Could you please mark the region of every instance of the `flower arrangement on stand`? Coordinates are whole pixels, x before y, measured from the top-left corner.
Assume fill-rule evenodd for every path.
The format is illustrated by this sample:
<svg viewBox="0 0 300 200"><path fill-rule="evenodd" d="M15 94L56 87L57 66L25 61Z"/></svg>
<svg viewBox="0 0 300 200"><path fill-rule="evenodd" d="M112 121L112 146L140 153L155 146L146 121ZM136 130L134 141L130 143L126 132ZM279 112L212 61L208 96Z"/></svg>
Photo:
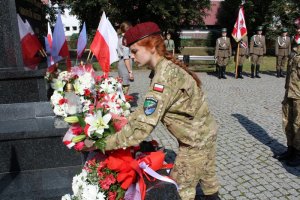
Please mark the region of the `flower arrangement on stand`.
<svg viewBox="0 0 300 200"><path fill-rule="evenodd" d="M105 138L112 134L116 134L128 123L126 118L130 113L130 105L127 101L132 98L123 94L121 81L117 78L102 76L97 76L91 66L84 65L73 67L70 72L62 71L51 74L51 82L50 84L54 91L51 97L51 103L55 114L65 118L63 119L71 125L63 138L63 142L68 148L72 148L78 151L90 151L94 153L94 157L87 160L80 174L74 176L72 184L73 195L67 194L62 197L62 200L127 200L135 199L144 200L146 193L146 185L144 181L144 177L151 177L177 185L171 178L160 176L156 171L167 166L164 162L164 154L162 151L152 152L148 154L137 154L136 151L140 148L134 147L105 152Z"/></svg>

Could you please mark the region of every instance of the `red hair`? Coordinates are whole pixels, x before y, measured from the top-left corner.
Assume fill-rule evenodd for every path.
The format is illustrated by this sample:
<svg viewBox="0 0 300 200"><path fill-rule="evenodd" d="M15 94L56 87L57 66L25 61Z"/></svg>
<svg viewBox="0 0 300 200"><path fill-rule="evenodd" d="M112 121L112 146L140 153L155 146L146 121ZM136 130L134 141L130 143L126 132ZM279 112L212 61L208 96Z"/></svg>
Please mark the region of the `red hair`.
<svg viewBox="0 0 300 200"><path fill-rule="evenodd" d="M191 75L196 82L198 87L202 86L201 85L201 82L197 75L193 72L188 69L186 65L179 60L175 58L172 54L167 51L165 46L163 38L162 39L161 35L151 35L137 42L137 43L139 46L143 46L149 49L152 49L154 46L156 50L158 54L158 55L162 56L171 61L183 69L189 74Z"/></svg>

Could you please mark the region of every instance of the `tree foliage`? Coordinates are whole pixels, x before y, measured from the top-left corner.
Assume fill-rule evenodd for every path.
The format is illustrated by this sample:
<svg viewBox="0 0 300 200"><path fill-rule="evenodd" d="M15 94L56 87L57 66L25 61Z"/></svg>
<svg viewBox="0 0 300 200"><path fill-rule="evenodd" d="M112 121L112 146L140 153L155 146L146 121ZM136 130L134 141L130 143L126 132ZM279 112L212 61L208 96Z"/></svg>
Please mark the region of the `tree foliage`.
<svg viewBox="0 0 300 200"><path fill-rule="evenodd" d="M131 21L133 24L141 22L150 21L156 22L163 30L171 30L175 31L181 28L191 26L189 25L198 26L203 25L203 17L205 13L200 11L210 7L210 0L204 0L200 1L196 0L150 0L146 1L142 0L52 0L53 5L57 3L60 6L67 6L71 8L73 14L77 15L81 23L86 21L88 32L96 29L103 11L105 11L107 16L114 25L119 24L126 20Z"/></svg>

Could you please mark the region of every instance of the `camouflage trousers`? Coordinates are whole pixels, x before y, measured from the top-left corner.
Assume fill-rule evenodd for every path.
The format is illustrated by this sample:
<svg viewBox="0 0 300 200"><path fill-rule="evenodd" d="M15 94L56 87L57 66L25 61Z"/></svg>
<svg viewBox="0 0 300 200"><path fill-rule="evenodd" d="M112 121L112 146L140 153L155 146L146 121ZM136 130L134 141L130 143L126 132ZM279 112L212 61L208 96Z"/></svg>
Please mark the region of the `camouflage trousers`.
<svg viewBox="0 0 300 200"><path fill-rule="evenodd" d="M295 148L296 149L300 151L300 100L285 97L282 103L283 123L283 128L285 132L287 139L287 145Z"/></svg>
<svg viewBox="0 0 300 200"><path fill-rule="evenodd" d="M227 66L229 61L229 57L217 57L217 65L220 66Z"/></svg>
<svg viewBox="0 0 300 200"><path fill-rule="evenodd" d="M285 66L288 59L288 56L277 56L276 63L276 70L283 70L283 69Z"/></svg>
<svg viewBox="0 0 300 200"><path fill-rule="evenodd" d="M179 194L182 200L194 200L196 193L196 187L199 182L204 195L208 195L216 193L219 189L219 185L216 174L215 169L215 163L216 151L215 146L209 149L201 150L197 149L193 148L193 149L185 147L180 147L178 154L176 158L174 167L171 173L171 177L176 180L176 181L179 186Z"/></svg>
<svg viewBox="0 0 300 200"><path fill-rule="evenodd" d="M263 56L261 55L252 54L251 59L251 64L257 65L261 65L262 64Z"/></svg>

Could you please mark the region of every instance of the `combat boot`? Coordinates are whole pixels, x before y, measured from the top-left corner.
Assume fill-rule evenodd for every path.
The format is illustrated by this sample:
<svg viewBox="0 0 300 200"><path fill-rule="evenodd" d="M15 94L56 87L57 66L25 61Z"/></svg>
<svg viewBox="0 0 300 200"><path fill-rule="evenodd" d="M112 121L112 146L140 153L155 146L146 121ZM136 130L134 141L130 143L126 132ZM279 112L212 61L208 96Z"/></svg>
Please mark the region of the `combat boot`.
<svg viewBox="0 0 300 200"><path fill-rule="evenodd" d="M221 79L222 73L221 67L222 69L222 67L217 65L216 72L217 70L218 78Z"/></svg>
<svg viewBox="0 0 300 200"><path fill-rule="evenodd" d="M300 166L300 150L298 150L294 149L295 153L294 151L294 156L286 162L287 165L293 167Z"/></svg>
<svg viewBox="0 0 300 200"><path fill-rule="evenodd" d="M280 69L279 76L281 77L285 77L282 72L282 69Z"/></svg>
<svg viewBox="0 0 300 200"><path fill-rule="evenodd" d="M254 78L254 66L255 68L254 64L251 64L251 78Z"/></svg>
<svg viewBox="0 0 300 200"><path fill-rule="evenodd" d="M288 146L287 151L283 152L285 153L279 154L274 155L274 158L280 161L289 160L293 158L294 152L294 148L292 146Z"/></svg>
<svg viewBox="0 0 300 200"><path fill-rule="evenodd" d="M257 78L261 78L259 75L260 65L256 65L256 73L255 77Z"/></svg>
<svg viewBox="0 0 300 200"><path fill-rule="evenodd" d="M238 68L238 76L236 77L243 79L242 73L243 65L239 65Z"/></svg>
<svg viewBox="0 0 300 200"><path fill-rule="evenodd" d="M218 192L215 193L211 195L204 195L204 200L221 200L219 196L218 197Z"/></svg>
<svg viewBox="0 0 300 200"><path fill-rule="evenodd" d="M276 70L277 74L276 77L279 78L280 76L280 71L278 69Z"/></svg>
<svg viewBox="0 0 300 200"><path fill-rule="evenodd" d="M223 79L227 79L225 75L226 70L226 66L222 66L222 77Z"/></svg>

